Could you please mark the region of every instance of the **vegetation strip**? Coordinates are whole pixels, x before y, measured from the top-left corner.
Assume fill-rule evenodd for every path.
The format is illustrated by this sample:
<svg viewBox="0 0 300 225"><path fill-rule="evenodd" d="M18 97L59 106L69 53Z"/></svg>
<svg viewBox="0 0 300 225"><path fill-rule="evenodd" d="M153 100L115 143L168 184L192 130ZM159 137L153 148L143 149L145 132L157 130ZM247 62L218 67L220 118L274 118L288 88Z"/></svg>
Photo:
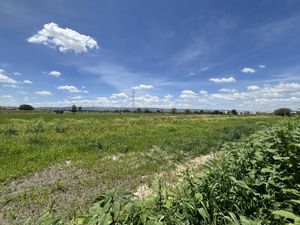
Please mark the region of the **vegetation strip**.
<svg viewBox="0 0 300 225"><path fill-rule="evenodd" d="M300 220L299 214L300 210L300 154L300 122L298 118L288 123L283 123L272 128L258 132L242 142L225 145L222 155L208 164L197 174L186 174L182 183L175 188L165 187L163 182L159 182L157 194L145 201L138 201L132 200L132 195L129 193L112 190L101 195L95 202L88 212L72 220L70 224L204 224L276 224L280 225L287 224L299 224ZM51 210L39 219L40 224L64 224ZM31 219L25 224L32 224Z"/></svg>

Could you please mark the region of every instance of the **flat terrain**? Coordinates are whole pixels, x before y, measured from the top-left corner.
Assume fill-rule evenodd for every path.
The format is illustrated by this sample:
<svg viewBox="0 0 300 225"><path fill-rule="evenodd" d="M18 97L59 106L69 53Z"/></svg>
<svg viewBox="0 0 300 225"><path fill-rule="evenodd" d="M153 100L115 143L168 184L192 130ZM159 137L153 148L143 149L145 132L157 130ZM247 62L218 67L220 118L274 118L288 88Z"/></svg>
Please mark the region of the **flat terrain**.
<svg viewBox="0 0 300 225"><path fill-rule="evenodd" d="M10 224L19 223L29 216L34 218L40 215L54 198L57 212L67 219L85 210L102 191L115 187L120 187L132 191L146 183L150 184L155 174L164 172L166 175L176 169L176 165L186 162L190 159L198 156L219 150L224 143L238 140L262 128L278 122L282 118L270 116L220 116L141 114L84 113L58 115L49 113L0 113L0 221Z"/></svg>

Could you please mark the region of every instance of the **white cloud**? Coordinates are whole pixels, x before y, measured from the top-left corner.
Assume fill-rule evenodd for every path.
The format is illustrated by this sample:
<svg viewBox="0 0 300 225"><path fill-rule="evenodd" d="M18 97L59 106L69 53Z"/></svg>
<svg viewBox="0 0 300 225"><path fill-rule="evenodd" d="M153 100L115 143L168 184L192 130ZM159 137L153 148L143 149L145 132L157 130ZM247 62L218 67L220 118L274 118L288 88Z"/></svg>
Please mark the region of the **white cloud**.
<svg viewBox="0 0 300 225"><path fill-rule="evenodd" d="M263 69L266 68L266 65L258 65L258 67Z"/></svg>
<svg viewBox="0 0 300 225"><path fill-rule="evenodd" d="M33 83L29 80L24 80L23 83L27 84L31 84Z"/></svg>
<svg viewBox="0 0 300 225"><path fill-rule="evenodd" d="M237 99L236 96L235 96L228 94L221 94L215 93L217 94L211 94L211 96L209 97L216 99L223 100L227 100L232 101Z"/></svg>
<svg viewBox="0 0 300 225"><path fill-rule="evenodd" d="M66 86L61 86L57 87L58 90L62 90L67 91L73 93L83 92L76 87L72 85L64 85Z"/></svg>
<svg viewBox="0 0 300 225"><path fill-rule="evenodd" d="M248 86L247 89L251 91L259 90L260 88L260 87L253 85L252 86Z"/></svg>
<svg viewBox="0 0 300 225"><path fill-rule="evenodd" d="M246 67L242 69L241 72L246 73L254 73L257 71L255 69L248 67Z"/></svg>
<svg viewBox="0 0 300 225"><path fill-rule="evenodd" d="M231 76L232 77L226 78L212 78L208 79L212 82L219 83L229 83L236 82L236 79L235 78Z"/></svg>
<svg viewBox="0 0 300 225"><path fill-rule="evenodd" d="M0 83L12 84L16 84L18 82L13 79L7 76L2 73L0 73Z"/></svg>
<svg viewBox="0 0 300 225"><path fill-rule="evenodd" d="M14 72L13 75L18 76L23 75L19 72Z"/></svg>
<svg viewBox="0 0 300 225"><path fill-rule="evenodd" d="M1 98L10 99L8 100L13 100L13 96L11 95L1 95Z"/></svg>
<svg viewBox="0 0 300 225"><path fill-rule="evenodd" d="M152 85L140 84L140 85L133 87L132 88L132 89L137 90L142 90L151 89L154 87Z"/></svg>
<svg viewBox="0 0 300 225"><path fill-rule="evenodd" d="M168 94L163 97L166 99L172 99L174 97L172 95Z"/></svg>
<svg viewBox="0 0 300 225"><path fill-rule="evenodd" d="M18 86L14 84L4 84L3 87L17 88Z"/></svg>
<svg viewBox="0 0 300 225"><path fill-rule="evenodd" d="M82 96L80 95L76 96L70 96L67 98L74 99L82 99Z"/></svg>
<svg viewBox="0 0 300 225"><path fill-rule="evenodd" d="M47 74L51 76L57 77L61 76L61 73L58 71L52 71Z"/></svg>
<svg viewBox="0 0 300 225"><path fill-rule="evenodd" d="M151 95L146 95L142 96L139 96L135 98L135 102L140 105L146 107L144 106L148 107L149 105L152 106L152 104L156 104L160 102L160 101L159 97Z"/></svg>
<svg viewBox="0 0 300 225"><path fill-rule="evenodd" d="M44 96L50 96L53 94L51 92L47 91L37 91L36 94Z"/></svg>
<svg viewBox="0 0 300 225"><path fill-rule="evenodd" d="M112 99L123 98L127 99L128 97L129 96L125 93L121 92L122 93L118 93L112 94L110 98Z"/></svg>
<svg viewBox="0 0 300 225"><path fill-rule="evenodd" d="M186 99L193 98L197 97L197 94L194 92L190 90L183 90L182 92L181 90L180 98Z"/></svg>
<svg viewBox="0 0 300 225"><path fill-rule="evenodd" d="M218 90L220 91L218 92L230 93L234 93L239 92L235 89L229 89L223 88Z"/></svg>
<svg viewBox="0 0 300 225"><path fill-rule="evenodd" d="M88 91L84 90L85 91L81 90L80 90L76 87L72 85L64 85L66 86L61 86L57 87L58 90L67 91L71 93L88 93Z"/></svg>
<svg viewBox="0 0 300 225"><path fill-rule="evenodd" d="M84 35L79 33L78 32L68 28L62 28L52 22L51 23L45 24L42 30L38 31L39 32L26 40L30 43L39 44L43 44L50 47L58 47L59 51L64 53L68 51L74 51L75 53L79 53L86 52L90 49L94 48L98 49L98 45L96 40L89 36Z"/></svg>
<svg viewBox="0 0 300 225"><path fill-rule="evenodd" d="M269 110L271 111L277 108L282 107L296 108L300 103L300 83L291 82L293 83L280 83L275 85L249 86L248 90L244 91L240 91L231 89L226 89L230 91L211 93L211 94L204 91L197 93L191 90L183 90L177 98L167 95L160 97L152 95L143 95L142 92L137 95L135 101L135 107L155 107L170 108L174 107L178 108L219 109L227 109L234 108L242 110ZM126 96L122 92L110 95L115 97L99 97L96 99L85 99L78 97L69 97L65 100L52 102L34 103L35 105L60 106L78 105L85 106L89 106L96 105L94 106L119 107L131 107L131 101L130 97L126 98L121 98Z"/></svg>
<svg viewBox="0 0 300 225"><path fill-rule="evenodd" d="M207 95L209 93L207 91L203 90L202 89L199 93L202 95Z"/></svg>

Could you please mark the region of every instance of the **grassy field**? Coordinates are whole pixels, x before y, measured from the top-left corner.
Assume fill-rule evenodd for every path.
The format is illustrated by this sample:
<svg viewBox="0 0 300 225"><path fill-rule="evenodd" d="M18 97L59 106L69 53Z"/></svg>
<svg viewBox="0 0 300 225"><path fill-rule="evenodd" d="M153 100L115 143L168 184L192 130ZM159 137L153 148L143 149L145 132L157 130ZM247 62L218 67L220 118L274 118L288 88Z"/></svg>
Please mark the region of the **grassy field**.
<svg viewBox="0 0 300 225"><path fill-rule="evenodd" d="M50 210L38 219L38 224L49 225L69 224L74 225L90 224L119 225L131 224L138 225L184 225L188 224L219 225L300 225L300 154L300 123L299 118L294 120L286 121L266 129L261 130L237 143L232 143L224 145L223 151L217 154L203 166L187 172L182 176L175 186L165 183L162 179L158 182L156 192L150 195L147 199L139 200L134 199L130 193L112 189L100 195L89 210L68 222L62 220L55 211ZM26 225L33 225L32 220L28 219Z"/></svg>
<svg viewBox="0 0 300 225"><path fill-rule="evenodd" d="M51 200L56 197L57 210L62 217L67 219L87 209L91 202L102 192L113 187L120 187L126 190L134 190L141 184L151 182L155 174L163 172L167 174L173 170L177 164L199 155L220 150L220 146L227 142L236 141L258 130L269 126L282 119L278 117L266 116L219 116L140 114L83 113L58 115L47 113L0 113L0 218L8 224L19 223L29 216L34 218L39 216L45 209Z"/></svg>

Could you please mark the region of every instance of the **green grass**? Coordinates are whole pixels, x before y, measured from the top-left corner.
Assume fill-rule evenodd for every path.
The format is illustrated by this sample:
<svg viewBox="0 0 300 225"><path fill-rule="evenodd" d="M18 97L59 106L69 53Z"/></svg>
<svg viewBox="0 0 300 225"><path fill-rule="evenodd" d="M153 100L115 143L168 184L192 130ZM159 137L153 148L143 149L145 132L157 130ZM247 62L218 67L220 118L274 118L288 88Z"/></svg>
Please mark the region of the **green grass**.
<svg viewBox="0 0 300 225"><path fill-rule="evenodd" d="M276 121L279 117L212 117L190 116L161 116L153 115L149 116L129 114L72 114L66 115L44 114L8 114L0 118L0 181L4 182L41 169L51 165L69 160L87 167L97 167L97 162L107 156L121 153L148 152L154 146L158 146L159 150L180 158L190 154L195 155L206 153L224 142L234 140L250 133L263 125Z"/></svg>
<svg viewBox="0 0 300 225"><path fill-rule="evenodd" d="M42 212L53 197L59 196L60 212L64 217L72 217L76 212L86 209L90 202L103 191L115 186L119 186L132 191L141 183L150 182L153 174L163 171L167 173L174 169L175 165L192 157L219 150L221 145L229 141L236 141L251 134L257 130L278 122L282 118L270 116L220 116L137 114L89 113L83 113L59 115L39 112L40 113L0 113L0 190L0 209L0 213L12 221L16 217L21 218L29 216L37 216ZM26 205L31 207L30 211L26 210ZM81 206L75 204L79 199ZM65 163L70 160L70 164Z"/></svg>
<svg viewBox="0 0 300 225"><path fill-rule="evenodd" d="M88 211L68 222L61 220L52 209L39 218L38 224L50 225L69 224L85 224L121 225L125 224L146 225L152 224L165 225L181 225L190 224L213 225L300 225L300 219L300 137L300 121L297 117L295 120L286 121L270 128L259 131L238 143L224 144L224 150L202 168L192 172L187 172L182 181L174 187L166 186L160 181L155 195L151 195L147 200L139 201L133 199L131 194L113 189L101 194L95 201ZM30 219L26 223L30 225L34 223Z"/></svg>

